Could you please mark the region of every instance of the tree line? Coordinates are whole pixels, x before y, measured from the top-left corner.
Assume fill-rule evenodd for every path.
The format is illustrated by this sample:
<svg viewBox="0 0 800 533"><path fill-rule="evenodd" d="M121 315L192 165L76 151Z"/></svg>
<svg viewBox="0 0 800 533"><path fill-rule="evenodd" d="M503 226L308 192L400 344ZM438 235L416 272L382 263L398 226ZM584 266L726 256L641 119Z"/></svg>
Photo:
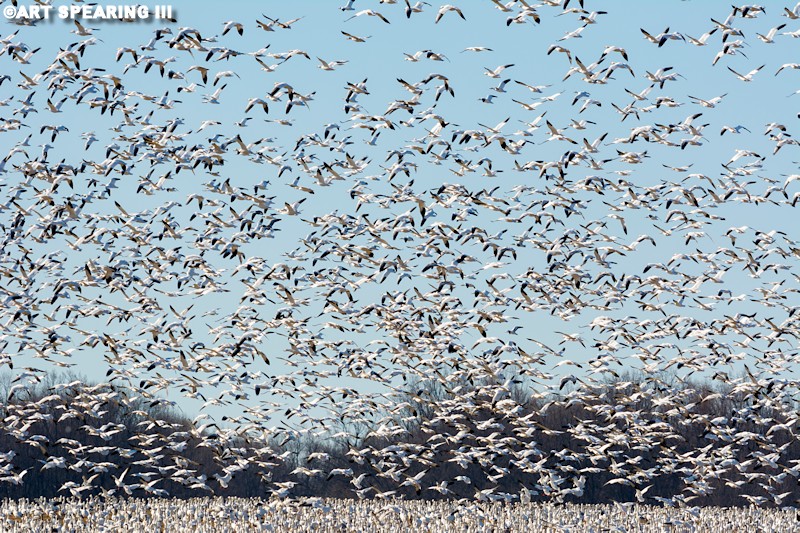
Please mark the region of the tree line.
<svg viewBox="0 0 800 533"><path fill-rule="evenodd" d="M800 499L798 472L800 446L792 430L798 412L780 403L765 408L764 397L773 391L740 392L718 382L643 380L638 376L624 376L599 384L566 387L557 394L540 397L521 379L499 401L494 384L462 382L446 388L435 380L415 381L399 392L392 412L376 418L376 425L360 432L361 437L297 438L268 442L222 431L214 424L199 428L185 415L157 399L138 397L131 391L111 384L88 384L80 377L51 375L36 386L14 387L7 375L0 380L4 429L0 436L0 498L107 495L192 497L205 495L244 496L396 497L430 499L512 495L525 491L532 501L553 499L583 503L632 502L732 506L754 503L769 506L793 504Z"/></svg>

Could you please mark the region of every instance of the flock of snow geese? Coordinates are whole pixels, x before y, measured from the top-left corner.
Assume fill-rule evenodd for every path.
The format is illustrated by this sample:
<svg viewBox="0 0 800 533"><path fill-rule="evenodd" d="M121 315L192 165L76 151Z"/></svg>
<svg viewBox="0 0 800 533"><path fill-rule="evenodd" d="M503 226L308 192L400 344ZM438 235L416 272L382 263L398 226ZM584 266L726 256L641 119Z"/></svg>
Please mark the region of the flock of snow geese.
<svg viewBox="0 0 800 533"><path fill-rule="evenodd" d="M29 400L26 391L60 368L124 387L128 398L200 412L192 435L176 432L168 446L180 453L183 439L200 436L213 445L239 438L271 444L308 439L345 441L350 457L373 473L305 468L296 475L346 478L361 498L380 496L370 477L446 497L466 476L434 484L425 479L446 444L448 465L479 465L493 481L522 472L539 474L542 483L512 495L476 490L477 499L581 496L584 481L572 449L542 450L531 444L543 430L532 416L557 406L588 409L594 418L557 430L591 449L594 468L611 472L646 502L649 481L665 469L682 474L687 498L707 493L710 481L742 475L771 494L752 503L791 504L775 487L800 474L800 466L783 467L797 427L800 234L792 222L800 193L797 101L800 65L787 59L800 37L800 6L713 5L715 16L697 18L695 2L673 4L676 24L650 20L620 26L621 13L593 11L591 0L491 1L446 5L391 0L348 0L344 5L285 3L292 15L256 12L225 21L177 11L176 22L146 24L18 20L0 40L0 300L0 363L10 374L7 400L16 406L0 430L25 449L46 450L52 443L29 429L46 415L66 424L79 408L64 401L59 384L46 397ZM157 483L167 475L214 491L244 467L231 446L218 461L232 466L206 484L132 445L117 452L154 473L135 482L114 471L121 492L163 494ZM70 468L86 474L85 483L62 486L65 493L92 494L92 466L111 451L67 440L70 454L44 460L46 468ZM80 432L108 440L119 428L91 423L111 400L101 391L82 408ZM665 419L707 425L697 449L678 452ZM22 484L39 473L14 467L14 450L0 450L0 482ZM655 448L672 457L650 470L637 469L634 453ZM703 408L724 395L739 402L735 412L710 419ZM706 382L704 401L686 404L686 389ZM426 412L422 434L409 429ZM281 483L275 494L291 495L291 484ZM466 422L480 412L479 431ZM556 456L558 468L541 467Z"/></svg>
<svg viewBox="0 0 800 533"><path fill-rule="evenodd" d="M402 502L358 501L338 499L303 498L297 499L213 498L129 500L91 498L82 502L61 498L47 501L4 501L0 509L0 524L7 533L25 533L32 530L47 530L75 532L121 530L139 533L154 531L174 531L178 533L221 533L237 528L253 531L319 532L362 531L372 533L417 530L439 533L454 531L477 533L488 531L700 531L718 533L734 530L752 530L755 523L761 532L778 533L794 530L796 522L793 511L755 508L701 509L672 509L650 506L612 506L536 504L500 506L478 502L462 505L451 502L406 501Z"/></svg>

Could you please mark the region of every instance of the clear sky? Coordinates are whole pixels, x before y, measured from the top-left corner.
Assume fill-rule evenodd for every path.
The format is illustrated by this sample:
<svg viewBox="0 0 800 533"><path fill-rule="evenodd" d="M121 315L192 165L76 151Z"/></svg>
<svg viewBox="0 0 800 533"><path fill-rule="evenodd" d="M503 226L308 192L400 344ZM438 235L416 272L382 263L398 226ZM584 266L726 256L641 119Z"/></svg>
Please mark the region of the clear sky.
<svg viewBox="0 0 800 533"><path fill-rule="evenodd" d="M676 370L671 358L696 349L697 372L740 371L738 360L759 362L758 348L777 348L730 330L718 337L737 357L708 364L707 326L737 313L758 313L752 328L767 337L770 324L793 320L797 230L791 200L799 185L790 184L764 201L749 201L732 186L738 182L756 197L798 172L798 146L765 136L768 123L784 124L783 140L796 136L799 69L780 66L797 60L797 21L782 16L778 3L756 17L727 20L731 5L719 1L585 2L586 14L538 6L540 22L506 23L521 7L502 12L491 2L462 2L435 23L439 5L427 5L407 19L403 3L356 0L351 12L336 2L172 2L177 22L154 42L160 22L82 21L92 35L76 35L76 25L56 19L29 27L3 24L4 43L24 43L26 52L0 55L5 81L0 87L2 121L19 118L27 127L0 130L0 155L32 136L24 151L10 155L0 176L0 223L11 229L22 205L26 232L4 245L2 263L7 269L25 254L45 267L25 281L37 318L23 325L13 304L2 311L5 347L16 367L53 368L36 355L64 362L95 380L111 375L139 387L148 379L173 383L162 392L190 413L222 393L226 405L204 407L216 415L238 416L244 407L275 400L281 409L263 403L257 413L284 418L283 406L301 401L294 387L309 378L305 409L322 397L321 386L354 388L366 398L403 384L403 374L430 375L440 354L443 368L453 372L457 358L475 362L500 347L500 360L520 359L516 346L544 363L521 363L544 373L539 381L555 383L566 373L588 376L594 362L609 354L616 369ZM72 233L42 239L40 226L57 207L38 201L51 184L39 176L25 182L15 167L40 157L43 143L51 144L46 162L73 165L125 157L131 173L92 174L92 166L49 193L57 206L87 200L78 219L66 222ZM447 275L461 304L436 319L456 323L408 343L373 312L386 294L405 290L409 301L426 312L416 315L397 299L397 319L427 329L445 295L429 267L433 261L448 266L463 254L476 259L458 264L468 276ZM495 245L515 249L498 259L484 243L451 236L445 257L424 246L437 223L485 229ZM175 159L148 160L143 134L195 161L199 150L224 145L223 166L176 169ZM60 59L86 78L28 88L18 84L57 62L58 52L92 39L78 61ZM435 97L437 78L426 84L413 113L389 110L393 102L413 98L397 79L412 85L435 73L446 77L454 93ZM124 87L114 98L129 108L130 125L120 126L122 114L87 105L114 75ZM556 171L514 170L530 162L554 162L602 137L588 160L570 162L563 182ZM309 236L325 232L313 219L329 214L354 216L355 235L330 229L317 252L308 251ZM86 262L96 278L108 264L119 270L121 284L85 283L51 300L60 282L85 279ZM551 302L528 289L535 305L522 305L522 275L531 268L552 286ZM443 184L460 184L473 194L490 190L481 204L436 202ZM357 229L385 218L391 223L409 210L418 234L395 235L391 226L370 234ZM322 253L338 243L372 248L374 266ZM500 130L507 143L526 140L515 154L496 140L459 143L465 130L486 132L507 120ZM385 367L378 376L349 377L351 354L366 354ZM669 315L696 324L675 334L647 326ZM309 100L286 111L286 90L273 102L266 96L282 83ZM190 28L201 34L203 50L167 45ZM639 339L626 339L595 326L599 317L610 317ZM598 83L587 83L579 70L564 78L579 62L596 73L623 62ZM289 345L290 331L300 344L331 342L319 359ZM424 115L443 117L442 143L421 154L409 146L427 146L438 120ZM757 275L744 267L746 251L777 267ZM383 274L377 264L400 257L411 275ZM273 225L252 237L243 236L242 217ZM242 192L275 198L262 216ZM330 301L347 306L346 286L361 314L334 313ZM556 282L572 269L587 278L570 290ZM253 285L278 264L299 268L289 280L275 274ZM500 312L506 320L474 328L480 312ZM674 281L684 292L640 282L650 275ZM562 273L549 267L574 249L581 251ZM390 166L402 159L416 167L389 180ZM336 140L326 145L308 141L330 126ZM260 349L270 363L234 348L243 343ZM348 85L362 82L368 91L347 102ZM676 33L661 46L646 40L642 28L651 35ZM353 173L340 165L348 155L366 164ZM227 242L238 244L243 260L221 254ZM4 277L5 295L22 292L20 283ZM676 78L654 86L648 75L658 71ZM219 288L211 293L186 289L210 280ZM244 33L222 32L226 21L240 21ZM720 274L726 247L739 257ZM323 186L313 176L331 178L330 167L344 178ZM145 73L146 56L166 63L163 77L156 64ZM55 350L45 340L51 330L64 337ZM442 351L441 341L460 345L457 357ZM18 113L29 94L38 113ZM633 286L608 288L626 277L640 276ZM268 114L258 104L245 112L251 97L268 101ZM305 301L293 306L277 282ZM577 144L551 138L547 123ZM624 159L624 152L646 153L641 164ZM585 185L601 178L611 181L601 192ZM236 135L251 150L251 155L237 155ZM612 50L594 67L606 47L623 47L628 59ZM783 23L770 44L757 38ZM181 397L195 385L206 400ZM689 43L715 28L704 47ZM270 18L292 26L265 31ZM117 354L92 334L114 339ZM67 127L54 140L45 125ZM797 344L779 341L789 360ZM717 301L722 289L744 298ZM279 211L300 200L299 215ZM790 360L773 372L794 375ZM625 117L618 111L633 103L639 112ZM668 132L683 122L701 130ZM205 247L205 270L192 261ZM324 71L320 59L344 63ZM218 59L220 50L239 52L229 59ZM544 112L537 129L521 133ZM757 236L777 230L774 243ZM650 141L634 130L651 127ZM121 309L129 319L108 321ZM69 303L85 311L67 316ZM390 22L362 13L374 9ZM345 38L343 32L366 39L360 43ZM485 74L507 64L495 79ZM724 37L725 25L742 30ZM159 283L149 276L162 265ZM712 64L723 46L731 51ZM86 149L88 131L98 139ZM631 247L641 234L653 238ZM47 109L65 100L58 114ZM739 149L758 153L735 158ZM426 205L424 224L417 198ZM197 66L209 69L204 83ZM253 302L247 292L265 292ZM295 322L284 321L287 305ZM193 93L178 89L198 83ZM656 134L675 145L658 144Z"/></svg>

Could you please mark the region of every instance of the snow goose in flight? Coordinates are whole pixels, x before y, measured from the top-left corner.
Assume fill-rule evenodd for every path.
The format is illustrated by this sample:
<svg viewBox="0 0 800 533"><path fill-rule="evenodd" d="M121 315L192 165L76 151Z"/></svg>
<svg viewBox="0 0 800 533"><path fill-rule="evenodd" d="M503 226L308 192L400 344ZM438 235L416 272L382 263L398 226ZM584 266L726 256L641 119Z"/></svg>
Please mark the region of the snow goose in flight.
<svg viewBox="0 0 800 533"><path fill-rule="evenodd" d="M751 82L753 78L765 65L761 65L761 66L748 72L747 74L743 75L737 72L730 67L726 67L735 75L736 75L739 80L746 82Z"/></svg>
<svg viewBox="0 0 800 533"><path fill-rule="evenodd" d="M243 35L244 28L242 24L238 22L234 21L228 21L224 22L224 26L222 35L224 36L232 29L236 30L240 36Z"/></svg>
<svg viewBox="0 0 800 533"><path fill-rule="evenodd" d="M428 6L432 5L423 1L418 1L412 6L409 1L410 0L405 0L406 7L405 12L407 18L410 18L412 14L417 13L423 13L423 5L428 5Z"/></svg>
<svg viewBox="0 0 800 533"><path fill-rule="evenodd" d="M450 11L456 12L463 20L466 20L460 8L449 4L440 6L437 15L435 19L435 23L438 23L447 12Z"/></svg>
<svg viewBox="0 0 800 533"><path fill-rule="evenodd" d="M390 24L389 20L387 19L380 13L370 9L359 11L359 12L345 20L345 22L357 17L359 17L363 15L376 17L388 24Z"/></svg>
<svg viewBox="0 0 800 533"><path fill-rule="evenodd" d="M499 65L496 69L492 70L484 66L485 71L484 74L492 78L499 78L502 71L515 65L513 64Z"/></svg>
<svg viewBox="0 0 800 533"><path fill-rule="evenodd" d="M688 35L684 35L692 45L699 46L706 46L708 38L716 32L718 28L714 28L698 38L694 38Z"/></svg>
<svg viewBox="0 0 800 533"><path fill-rule="evenodd" d="M777 32L782 29L787 25L782 23L780 26L774 27L765 35L759 34L761 33L756 33L757 38L763 42L767 44L774 44L774 39Z"/></svg>
<svg viewBox="0 0 800 533"><path fill-rule="evenodd" d="M788 68L793 69L800 69L800 63L785 63L775 72L775 76L776 76L783 70ZM792 94L796 94L798 93L794 93Z"/></svg>

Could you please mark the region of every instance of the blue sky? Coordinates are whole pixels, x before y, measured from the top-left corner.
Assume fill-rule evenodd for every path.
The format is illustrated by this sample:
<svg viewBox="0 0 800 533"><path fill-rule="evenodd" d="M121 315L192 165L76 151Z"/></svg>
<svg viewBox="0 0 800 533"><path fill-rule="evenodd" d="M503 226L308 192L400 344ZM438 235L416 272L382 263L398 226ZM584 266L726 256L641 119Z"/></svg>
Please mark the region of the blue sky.
<svg viewBox="0 0 800 533"><path fill-rule="evenodd" d="M754 19L732 21L744 36L733 35L726 40L743 39L742 52L712 62L722 46L720 29L708 39L707 47L671 39L662 46L647 42L641 29L655 35L669 30L698 38L728 17L730 5L710 2L585 2L588 10L603 9L577 38L558 40L582 26L581 12L558 15L559 9L540 7L542 22L505 25L507 16L490 2L460 2L466 21L451 11L435 24L437 4L406 18L403 4L356 1L352 12L334 2L236 2L225 9L218 2L174 2L173 38L181 28L197 28L207 48L221 47L241 53L230 60L205 60L203 52L168 48L169 34L142 51L161 24L84 22L98 41L80 59L80 69L95 68L97 75L118 75L124 85L124 105L138 106L131 114L137 125L112 130L122 120L69 98L82 88L78 82L52 96L44 85L27 92L16 84L48 66L61 49L87 38L74 35L75 25L58 20L20 29L11 40L38 50L27 65L0 57L12 79L0 86L0 99L13 99L1 111L6 120L31 91L38 110L22 120L29 127L1 133L0 151L9 150L30 133L29 159L51 141L50 163L64 159L73 165L106 159L105 147L128 150L130 137L151 127L155 130L177 120L173 145L206 146L217 133L219 143L239 135L246 145L263 138L264 153L292 168L279 177L278 166L234 154L232 143L213 176L199 168L177 172L169 161L157 165L138 159L130 175L95 176L101 183L113 184L110 196L93 200L83 210L93 216L97 225L126 233L116 202L141 218L127 221L135 227L158 232L164 217L187 232L146 245L120 240L104 251L101 240L72 249L75 239L63 235L38 243L33 231L19 242L43 262L62 261L50 274L38 275L33 284L42 315L24 332L15 331L13 321L4 320L9 352L20 346L20 335L35 339L13 355L18 369L27 364L44 369L34 345L41 342L44 327L70 337L57 357L93 379L105 379L102 345L82 344L87 333L109 334L125 348L142 352L138 360L112 362L119 372L127 368L131 385L162 376L174 384L164 393L193 415L203 401L182 398L179 389L191 381L207 382L201 389L209 399L240 386L250 399L206 408L218 416L238 413L271 395L253 389L288 375L300 383L308 375L331 387L353 387L367 397L403 384L401 374L415 361L401 357L394 362L387 356L403 344L379 327L380 320L369 314L354 323L331 316L324 297L331 287L298 280L295 295L309 300L296 309L307 339L322 335L334 360L347 350L371 354L400 373L383 379L337 377L336 367L292 354L282 328L264 330L231 322L247 288L238 261L208 251L221 291L198 296L176 286L189 257L199 253L194 239L213 219L193 216L198 211L225 219L249 204L209 190L223 181L250 191L267 180L263 194L274 197L275 232L241 244L242 253L263 263L262 273L278 263L302 267L306 275L321 267L340 270L362 309L379 303L388 291L430 292L438 282L421 275L432 259L420 254L417 239L376 247L377 256L411 263L411 277L393 276L380 284L361 277L369 269L342 261L321 260L320 266L308 266L312 259L302 242L316 230L309 222L328 213L393 219L417 206L415 197L425 196L430 216L427 223L453 224L459 207L435 205L430 194L444 184L460 184L473 193L498 188L493 196L514 199L516 186L531 188L521 197L560 218L547 238L554 239L569 232L588 237L599 253L632 243L640 234L654 238L621 255L609 256L607 269L616 276L652 276L647 264L667 264L677 254L707 254L708 262L678 258L677 271L699 277L731 247L730 228L748 226L737 244L759 251L754 230L786 232L776 247L798 238L788 203L716 202L696 188L704 215L687 205L680 182L706 187L708 176L725 195L724 167L739 149L764 155L763 167L739 178L754 195L798 172L798 145L786 145L773 155L775 141L764 135L766 123L785 123L787 135L797 132L798 70L775 70L797 60L795 39L780 33L798 29L774 7ZM602 309L596 304L568 313L553 313L545 301L538 310L486 305L485 309L505 313L507 321L486 326L495 344L476 343L482 335L467 324L476 318L475 291L485 291L491 274L508 274L494 283L497 289L519 297L519 277L531 267L547 276L548 262L541 248L519 246L516 260L505 255L506 265L482 269L497 259L478 243L453 241L453 251L474 256L477 261L463 266L473 279L452 278L462 301L465 320L452 336L463 345L465 359L485 357L484 349L513 344L529 353L542 353L544 365L534 365L557 383L564 372L581 372L571 365L554 367L564 359L587 364L608 348L609 333L589 328L599 315L626 321L631 331L647 332L641 322L673 314L685 320L720 321L725 315L756 312L765 336L765 317L781 322L791 317L764 299L766 287L784 291L796 283L788 269L752 276L737 263L715 283L703 281L685 301L666 293L653 301L647 285ZM366 121L344 111L347 84L365 81L369 94L357 96L364 115L386 115L388 105L412 95L396 79L415 84L434 72L447 77L456 95L433 100L433 86L422 96L414 114L426 109L450 122L440 137L452 144L451 155L437 164L428 153L404 156L418 166L409 178L402 174L389 182L386 168L398 159L390 153L424 143L435 122L398 110L387 116L396 128L383 130L372 145L370 133L353 126ZM82 316L70 327L63 303L45 298L59 280L79 279L88 260L99 266L142 256L161 262L171 248L182 258L167 269L171 280L160 285L147 285L147 270L138 262L128 278L133 285L112 293L108 287L83 287L84 302L73 293L69 303L112 310L135 308L126 298L136 289L159 305L136 307L129 322ZM651 208L629 202L628 185L601 195L513 168L515 163L556 161L570 150L580 150L584 136L590 142L606 134L594 156L602 168L573 164L566 170L571 185L590 176L629 181L639 194L664 184L661 199L673 196L678 200ZM321 188L295 158L307 153L312 166L344 160L345 153L299 142L305 135L323 134L326 125L338 125L335 139L352 142L343 151L370 163L360 172ZM630 144L608 144L629 137L634 127L651 126L663 132L665 127L702 112L692 123L705 126L699 145L665 146L640 139ZM604 85L584 83L580 72L563 79L578 57L585 66L597 61L606 46L624 47L633 73L618 68ZM534 219L509 223L499 212L480 206L463 225L483 228L502 245L512 245ZM526 139L518 154L508 154L497 143L460 145L450 137L458 130L485 130L509 119L501 131L512 140ZM668 96L680 105L661 106L622 120L612 103L621 109L652 84L644 75L661 69L681 75L652 89L640 109ZM256 330L257 346L271 363L215 356L213 350ZM306 109L298 105L286 114L286 96L269 104L269 114L256 107L244 113L249 98L264 98L280 82L311 98ZM192 304L186 317L191 336L170 345L148 346L151 325L172 323ZM156 67L145 73L143 63L124 71L132 56L125 52L121 61L114 61L118 48L130 47L162 61L174 56L165 69L183 73L185 80L163 78ZM248 314L270 322L285 304L271 281L264 288L273 302L243 303L252 307ZM644 344L626 343L609 353L619 361L618 370L640 368ZM379 197L399 194L395 188L407 185L405 198L386 206L366 204L360 207L354 188ZM76 177L73 191L64 184L53 195L59 201L94 190L89 171ZM462 176L455 157L474 163L490 157L496 177L482 175L482 169ZM21 180L12 167L25 159L15 154L2 176L4 200ZM663 354L702 348L690 337L664 340ZM152 170L154 182L171 170L164 186L173 189L141 194L141 178ZM702 228L677 227L671 209L704 219ZM283 21L299 18L290 28L267 32L255 25L267 17ZM210 81L190 94L177 88L202 81L195 64L209 68ZM724 288L745 299L724 304L706 298ZM581 144L548 140L547 121ZM553 201L577 201L580 213L566 219ZM43 185L35 179L18 200L30 206ZM403 55L430 50L447 58L412 62ZM618 152L648 152L642 165L621 161ZM157 108L141 95L178 100L170 109ZM244 35L222 33L224 21L244 23ZM299 216L284 216L276 210L303 199ZM784 22L773 45L755 37ZM512 134L546 112L530 137ZM365 8L383 13L390 25L370 15L345 20ZM295 398L270 397L283 407L300 400L287 384L281 385ZM333 71L322 71L318 59L347 61ZM53 142L41 125L68 126ZM260 58L275 70L263 71L250 53L268 47ZM585 273L591 279L603 271L602 264L585 264ZM0 219L8 227L17 211L7 204ZM541 351L537 341L564 351L558 358ZM664 312L642 309L641 301L664 303ZM52 114L45 107L66 97L62 113ZM73 230L79 238L92 226L91 216ZM85 150L81 133L94 132L97 142ZM750 131L720 135L722 126L743 126ZM561 52L546 53L553 43L569 49L573 63ZM289 60L268 57L291 50L305 51ZM587 232L588 225L613 239L604 243ZM484 74L501 65L511 64L496 80ZM748 84L736 78L764 65ZM599 68L625 60L614 51ZM535 94L516 82L549 86ZM219 234L228 240L239 230L233 223ZM725 95L713 109L696 103ZM362 44L345 39L342 32L369 38ZM217 104L202 101L224 85ZM20 255L19 248L7 248L5 262ZM556 332L581 335L584 346ZM215 72L234 71L213 86ZM587 120L586 129L569 128L571 121ZM668 356L655 367L675 370ZM361 246L371 245L368 234L352 241ZM783 293L785 305L796 304L794 293ZM585 98L600 102L578 113ZM732 374L741 369L735 359L726 363ZM508 78L505 94L491 89ZM539 104L534 112L512 100ZM483 46L493 50L473 53L465 47ZM290 186L296 179L314 195ZM290 126L264 121L290 118ZM627 234L613 215L624 216ZM673 143L692 135L672 134ZM7 23L3 37L18 29ZM341 332L329 323L356 329ZM203 121L220 121L198 131ZM202 209L193 194L207 199ZM479 101L493 93L492 104Z"/></svg>

